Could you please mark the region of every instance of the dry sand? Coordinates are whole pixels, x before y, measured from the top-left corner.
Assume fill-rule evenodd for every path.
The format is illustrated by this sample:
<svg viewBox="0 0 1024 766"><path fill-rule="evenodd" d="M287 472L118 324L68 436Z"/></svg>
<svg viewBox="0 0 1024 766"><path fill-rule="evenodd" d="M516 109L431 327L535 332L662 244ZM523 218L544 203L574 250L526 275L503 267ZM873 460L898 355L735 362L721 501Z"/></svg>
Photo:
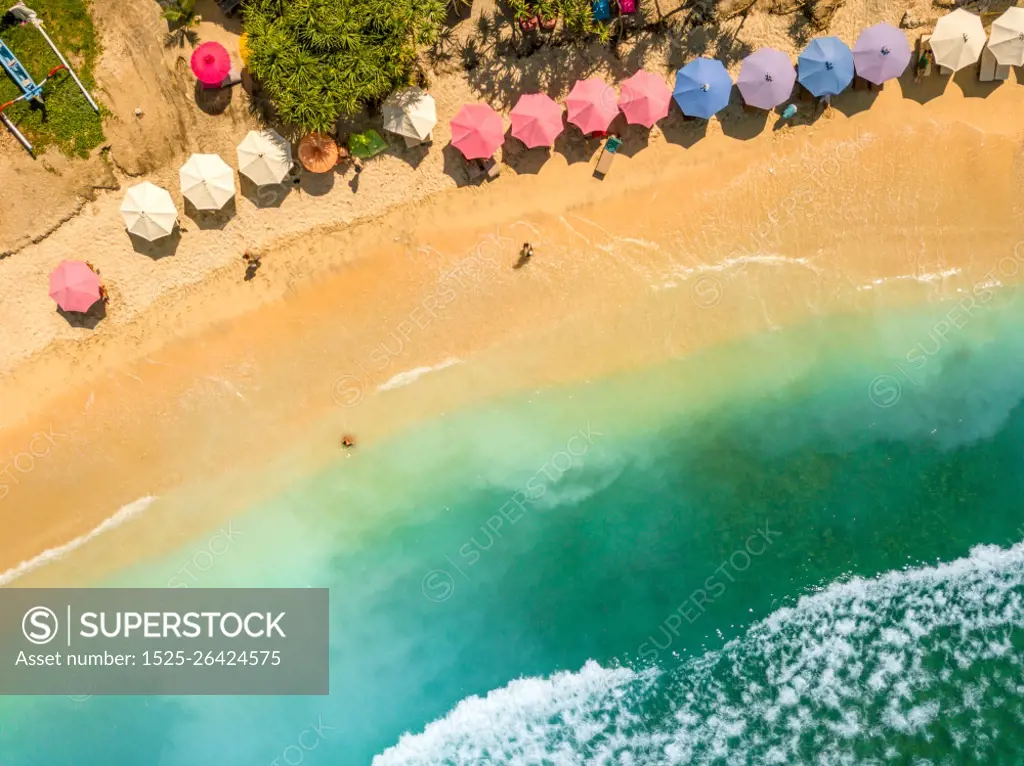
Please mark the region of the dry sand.
<svg viewBox="0 0 1024 766"><path fill-rule="evenodd" d="M143 496L161 496L146 515L101 536L60 565L38 570L19 584L74 582L183 541L339 455L338 436L348 430L371 442L415 421L495 396L636 367L821 313L951 297L982 283L1014 280L1023 230L1020 203L1022 89L1012 82L986 89L962 76L889 85L880 95L848 92L828 116L782 131L735 106L705 127L674 114L652 133L632 128L607 180L591 178L597 143L566 139L551 154L508 146L503 159L512 167L490 187L466 188L462 165L447 146L446 120L462 102L478 97L471 82L450 75L436 91L441 119L431 151L390 154L370 163L353 192L351 175L304 176L299 187L239 194L232 213L182 219L186 233L148 246L131 242L119 221L120 194L101 192L48 236L0 262L0 518L6 533L0 552L0 572L91 531L119 508ZM112 295L108 315L94 327L72 327L46 298L46 275L59 260L76 254L97 264ZM248 123L235 114L201 148L230 158ZM178 154L173 162L155 154L148 178L176 191ZM266 256L255 280L244 283L240 254L250 248ZM530 240L538 253L524 269L512 269L520 242Z"/></svg>

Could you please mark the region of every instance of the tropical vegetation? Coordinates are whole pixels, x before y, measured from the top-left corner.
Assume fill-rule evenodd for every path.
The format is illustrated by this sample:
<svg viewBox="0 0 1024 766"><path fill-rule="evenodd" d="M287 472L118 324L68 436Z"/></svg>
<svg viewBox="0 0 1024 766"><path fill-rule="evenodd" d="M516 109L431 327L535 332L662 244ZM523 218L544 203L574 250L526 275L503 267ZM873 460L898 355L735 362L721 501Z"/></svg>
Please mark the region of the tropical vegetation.
<svg viewBox="0 0 1024 766"><path fill-rule="evenodd" d="M249 0L244 9L244 19L250 53L248 67L273 101L280 119L304 131L332 131L338 118L355 113L365 105L385 98L393 89L412 80L419 50L435 41L446 16L447 0Z"/></svg>
<svg viewBox="0 0 1024 766"><path fill-rule="evenodd" d="M101 118L93 110L68 74L61 70L44 87L44 107L23 100L6 109L5 113L40 152L53 145L57 145L64 154L85 157L105 140ZM97 88L92 72L101 50L89 10L89 0L30 0L29 4L45 23L47 32L72 65L82 81L95 97ZM31 25L21 25L6 17L0 24L0 35L36 82L41 82L60 62L37 29ZM0 104L21 96L21 89L0 69ZM1 124L0 131L7 132Z"/></svg>

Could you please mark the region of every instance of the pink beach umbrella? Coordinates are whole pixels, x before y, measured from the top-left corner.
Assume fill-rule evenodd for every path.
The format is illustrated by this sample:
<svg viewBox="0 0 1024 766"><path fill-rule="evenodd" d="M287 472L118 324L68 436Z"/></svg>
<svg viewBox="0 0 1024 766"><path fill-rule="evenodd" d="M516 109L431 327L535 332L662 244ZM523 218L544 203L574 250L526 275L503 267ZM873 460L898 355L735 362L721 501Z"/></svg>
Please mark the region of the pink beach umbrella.
<svg viewBox="0 0 1024 766"><path fill-rule="evenodd" d="M569 121L576 125L585 135L600 131L605 131L618 113L618 104L614 89L598 78L578 81L571 90L566 100Z"/></svg>
<svg viewBox="0 0 1024 766"><path fill-rule="evenodd" d="M101 297L99 276L83 261L66 260L61 262L49 276L49 294L63 311L85 312Z"/></svg>
<svg viewBox="0 0 1024 766"><path fill-rule="evenodd" d="M520 140L529 148L552 145L555 139L563 130L563 108L545 94L528 94L521 96L510 115L512 125L511 134Z"/></svg>
<svg viewBox="0 0 1024 766"><path fill-rule="evenodd" d="M504 127L500 116L489 105L477 103L464 105L450 123L452 134L452 144L469 160L491 157L504 142Z"/></svg>
<svg viewBox="0 0 1024 766"><path fill-rule="evenodd" d="M628 123L642 125L650 129L659 120L664 118L668 115L671 98L671 92L664 80L655 74L640 70L622 83L618 104Z"/></svg>
<svg viewBox="0 0 1024 766"><path fill-rule="evenodd" d="M198 80L205 85L219 85L229 74L231 67L231 62L229 53L222 45L216 42L210 41L202 44L195 49L191 57L191 67Z"/></svg>

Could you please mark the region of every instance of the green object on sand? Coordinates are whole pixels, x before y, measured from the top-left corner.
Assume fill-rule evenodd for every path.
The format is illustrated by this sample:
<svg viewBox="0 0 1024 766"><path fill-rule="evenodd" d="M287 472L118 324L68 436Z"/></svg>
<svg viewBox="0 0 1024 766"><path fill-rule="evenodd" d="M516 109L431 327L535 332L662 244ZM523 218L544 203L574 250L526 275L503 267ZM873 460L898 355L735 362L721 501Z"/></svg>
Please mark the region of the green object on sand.
<svg viewBox="0 0 1024 766"><path fill-rule="evenodd" d="M351 154L356 157L362 159L369 159L387 149L388 145L380 135L373 128L360 133L351 135L348 140L348 147Z"/></svg>

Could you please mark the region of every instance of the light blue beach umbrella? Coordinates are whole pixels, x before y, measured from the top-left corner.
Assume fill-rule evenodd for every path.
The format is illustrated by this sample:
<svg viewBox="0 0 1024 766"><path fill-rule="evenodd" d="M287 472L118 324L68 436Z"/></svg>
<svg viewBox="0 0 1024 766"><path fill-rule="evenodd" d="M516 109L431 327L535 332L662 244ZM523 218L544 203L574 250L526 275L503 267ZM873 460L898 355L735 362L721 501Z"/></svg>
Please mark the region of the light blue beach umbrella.
<svg viewBox="0 0 1024 766"><path fill-rule="evenodd" d="M836 95L850 85L854 75L854 60L850 48L837 37L821 37L813 40L798 59L798 81L816 97Z"/></svg>
<svg viewBox="0 0 1024 766"><path fill-rule="evenodd" d="M723 64L718 60L702 57L690 62L677 72L673 97L685 115L707 119L725 107L729 102L733 82Z"/></svg>

